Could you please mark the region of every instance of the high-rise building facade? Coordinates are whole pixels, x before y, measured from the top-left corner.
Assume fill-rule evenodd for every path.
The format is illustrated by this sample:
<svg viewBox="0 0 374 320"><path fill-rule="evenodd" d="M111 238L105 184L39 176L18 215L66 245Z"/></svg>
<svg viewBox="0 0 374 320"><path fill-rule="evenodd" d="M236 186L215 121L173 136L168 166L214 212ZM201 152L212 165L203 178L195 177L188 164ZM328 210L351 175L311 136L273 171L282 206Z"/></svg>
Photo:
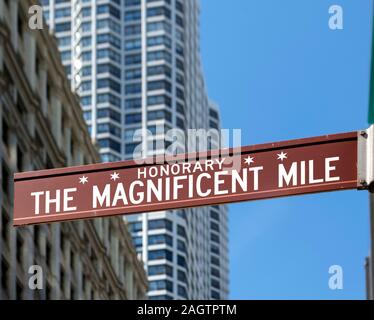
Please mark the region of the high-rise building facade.
<svg viewBox="0 0 374 320"><path fill-rule="evenodd" d="M199 9L199 0L43 0L44 13L48 23L58 39L61 56L73 89L78 93L92 139L98 142L103 162L168 153L171 142L165 135L168 130L176 128L186 133L187 129L220 129L219 109L207 98L200 62ZM225 206L216 206L138 215L127 217L138 253L142 258L149 278L149 299L226 299L228 295L228 241L227 210ZM175 152L187 152L186 143L181 143ZM219 141L212 141L208 147L214 148L219 146Z"/></svg>
<svg viewBox="0 0 374 320"><path fill-rule="evenodd" d="M0 182L0 299L145 299L147 290L147 278L142 264L137 257L128 228L121 217L70 222L57 223L15 228L12 224L13 204L13 173L19 171L29 171L57 167L87 164L100 161L98 152L91 142L77 97L72 93L61 62L55 39L48 34L47 30L31 30L28 26L28 9L37 2L33 0L0 0ZM35 274L35 269L39 272L42 288L35 290L30 284L31 277Z"/></svg>

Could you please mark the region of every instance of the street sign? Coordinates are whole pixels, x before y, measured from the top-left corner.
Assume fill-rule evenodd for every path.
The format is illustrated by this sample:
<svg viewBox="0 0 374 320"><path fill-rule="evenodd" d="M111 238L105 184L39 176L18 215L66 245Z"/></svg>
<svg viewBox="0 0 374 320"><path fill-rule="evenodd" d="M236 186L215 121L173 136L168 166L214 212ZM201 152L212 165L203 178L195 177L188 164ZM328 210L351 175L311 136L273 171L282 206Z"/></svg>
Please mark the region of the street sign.
<svg viewBox="0 0 374 320"><path fill-rule="evenodd" d="M239 149L213 151L209 153L190 154L162 159L145 160L140 164L135 161L129 161L20 173L15 174L14 225L18 226L23 225L148 212L211 205L337 190L354 189L359 187L357 164L358 158L358 132L325 136L244 147Z"/></svg>

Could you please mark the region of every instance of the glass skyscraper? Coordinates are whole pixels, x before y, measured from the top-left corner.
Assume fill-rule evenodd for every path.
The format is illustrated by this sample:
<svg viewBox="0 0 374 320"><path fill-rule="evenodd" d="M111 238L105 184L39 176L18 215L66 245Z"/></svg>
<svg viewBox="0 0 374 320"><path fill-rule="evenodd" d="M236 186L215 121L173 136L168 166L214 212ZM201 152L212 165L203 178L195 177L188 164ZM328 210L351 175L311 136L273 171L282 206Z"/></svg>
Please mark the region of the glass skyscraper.
<svg viewBox="0 0 374 320"><path fill-rule="evenodd" d="M57 36L61 57L73 89L78 94L92 139L99 144L102 160L106 162L165 153L170 143L164 134L170 129L177 128L185 132L189 129L220 129L220 117L218 107L208 99L201 70L199 26L199 0L43 0L44 16L51 30ZM144 262L148 274L150 299L228 299L228 223L226 206L216 206L145 214L126 217L138 253ZM210 139L208 148L219 148L218 139ZM143 140L134 139L134 133L140 129L143 134ZM182 142L176 152L188 151Z"/></svg>

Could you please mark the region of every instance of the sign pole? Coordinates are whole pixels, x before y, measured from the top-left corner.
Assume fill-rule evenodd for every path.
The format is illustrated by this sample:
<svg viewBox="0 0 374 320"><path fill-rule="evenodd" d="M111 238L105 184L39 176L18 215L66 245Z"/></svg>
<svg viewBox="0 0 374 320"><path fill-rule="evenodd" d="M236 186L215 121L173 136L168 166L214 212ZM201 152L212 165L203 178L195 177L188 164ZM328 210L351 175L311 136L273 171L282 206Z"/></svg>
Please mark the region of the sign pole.
<svg viewBox="0 0 374 320"><path fill-rule="evenodd" d="M370 245L369 256L366 260L366 264L365 268L366 274L366 282L367 300L374 300L374 229L374 125L372 125L366 130L360 132L358 144L358 180L362 187L369 191L369 208L370 230Z"/></svg>
<svg viewBox="0 0 374 320"><path fill-rule="evenodd" d="M368 181L367 181L369 188L369 197L370 219L370 236L371 240L370 245L370 256L369 261L370 261L368 270L369 274L369 281L368 296L370 300L374 300L374 125L371 125L368 131L369 132L367 150L368 150L367 161Z"/></svg>
<svg viewBox="0 0 374 320"><path fill-rule="evenodd" d="M369 271L369 286L367 289L368 293L368 297L370 300L374 300L374 195L370 189L370 222L371 244L368 273ZM374 123L374 8L373 6L372 39L372 43L371 72L371 76L369 90L370 90L369 101L368 122L371 126L371 130ZM374 157L374 145L371 145L368 151L368 160L373 161ZM374 167L374 162L372 162L370 167ZM370 131L373 132L373 130Z"/></svg>
<svg viewBox="0 0 374 320"><path fill-rule="evenodd" d="M370 256L369 260L370 262L368 268L368 273L369 273L368 277L369 283L369 287L367 288L368 292L368 299L370 300L374 300L374 248L374 193L369 192L370 202L370 227L371 243Z"/></svg>

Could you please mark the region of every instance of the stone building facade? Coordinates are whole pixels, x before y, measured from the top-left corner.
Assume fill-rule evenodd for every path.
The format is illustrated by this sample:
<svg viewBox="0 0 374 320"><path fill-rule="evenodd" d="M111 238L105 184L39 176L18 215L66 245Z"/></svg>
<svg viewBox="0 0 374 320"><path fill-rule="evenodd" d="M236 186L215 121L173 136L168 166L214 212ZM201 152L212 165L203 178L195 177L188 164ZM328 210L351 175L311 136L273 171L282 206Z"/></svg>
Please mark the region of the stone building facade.
<svg viewBox="0 0 374 320"><path fill-rule="evenodd" d="M94 163L100 161L96 147L91 142L77 97L73 94L61 63L56 41L49 33L46 27L42 30L31 30L28 26L28 10L37 1L27 0L0 0L0 183L0 299L142 299L146 297L147 287L147 280L142 263L138 259L125 223L120 217L14 228L12 224L13 198L13 173L17 172ZM31 290L29 286L30 267L34 265L41 266L43 273L43 290Z"/></svg>

